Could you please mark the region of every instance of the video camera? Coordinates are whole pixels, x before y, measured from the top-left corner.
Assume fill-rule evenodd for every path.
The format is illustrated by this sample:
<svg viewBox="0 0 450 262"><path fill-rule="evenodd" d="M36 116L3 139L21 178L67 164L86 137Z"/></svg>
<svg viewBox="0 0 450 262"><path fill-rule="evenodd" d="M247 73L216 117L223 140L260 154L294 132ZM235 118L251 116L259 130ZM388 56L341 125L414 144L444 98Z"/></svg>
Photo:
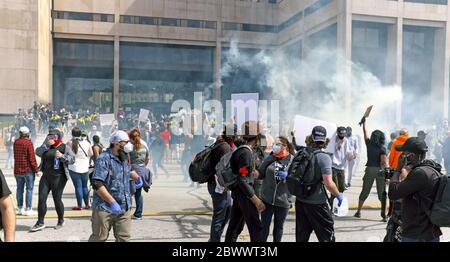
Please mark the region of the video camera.
<svg viewBox="0 0 450 262"><path fill-rule="evenodd" d="M395 170L388 167L386 168L384 168L378 171L380 172L378 172L381 176L382 174L385 178L386 179L391 179L395 172Z"/></svg>

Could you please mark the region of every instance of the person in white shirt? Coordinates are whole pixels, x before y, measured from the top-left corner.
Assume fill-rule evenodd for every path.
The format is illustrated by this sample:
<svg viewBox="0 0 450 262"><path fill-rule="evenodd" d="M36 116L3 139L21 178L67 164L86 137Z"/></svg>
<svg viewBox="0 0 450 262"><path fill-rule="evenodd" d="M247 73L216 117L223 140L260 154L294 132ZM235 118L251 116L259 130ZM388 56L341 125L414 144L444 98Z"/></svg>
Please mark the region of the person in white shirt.
<svg viewBox="0 0 450 262"><path fill-rule="evenodd" d="M71 148L75 155L75 160L74 164L68 166L71 179L75 188L75 192L77 201L77 206L72 208L72 210L82 210L82 202L84 201L85 205L84 209L90 209L89 200L89 194L88 185L90 160L93 155L92 147L88 140L82 138L82 130L76 127L72 129L72 139L66 144Z"/></svg>
<svg viewBox="0 0 450 262"><path fill-rule="evenodd" d="M348 161L347 168L347 180L346 187L351 187L351 183L353 175L356 171L357 167L357 158L359 155L359 150L360 150L358 138L353 134L352 133L352 129L349 125L346 129L347 135L346 133L347 138L353 157L353 159Z"/></svg>
<svg viewBox="0 0 450 262"><path fill-rule="evenodd" d="M345 169L348 161L353 159L352 151L349 143L346 137L346 128L341 126L337 128L335 147L332 159L332 177L334 182L338 187L339 192L341 193L345 191ZM329 200L333 203L334 196Z"/></svg>

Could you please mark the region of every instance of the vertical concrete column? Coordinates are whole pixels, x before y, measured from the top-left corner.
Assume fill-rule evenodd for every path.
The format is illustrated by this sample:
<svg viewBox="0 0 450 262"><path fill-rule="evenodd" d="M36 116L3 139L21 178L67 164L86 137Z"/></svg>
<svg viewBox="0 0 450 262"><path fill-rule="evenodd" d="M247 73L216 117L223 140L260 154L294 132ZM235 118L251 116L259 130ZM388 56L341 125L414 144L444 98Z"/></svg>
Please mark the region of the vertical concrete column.
<svg viewBox="0 0 450 262"><path fill-rule="evenodd" d="M221 88L222 84L221 79L221 72L222 40L222 0L220 0L217 4L217 12L218 16L216 34L216 46L214 54L214 98L220 101L221 99Z"/></svg>
<svg viewBox="0 0 450 262"><path fill-rule="evenodd" d="M398 17L396 27L396 57L395 84L396 84L402 87L402 83L403 61L403 0L398 0ZM396 113L396 124L401 125L402 106L402 102L400 100L397 104Z"/></svg>
<svg viewBox="0 0 450 262"><path fill-rule="evenodd" d="M442 93L443 99L443 116L444 118L448 118L449 114L449 103L450 73L450 20L450 9L448 6L447 9L447 19L445 27L445 36L444 65L444 73L443 71L444 76Z"/></svg>
<svg viewBox="0 0 450 262"><path fill-rule="evenodd" d="M119 108L120 102L120 46L119 25L120 19L120 0L115 0L115 19L114 42L114 69L113 92L113 114L117 114Z"/></svg>
<svg viewBox="0 0 450 262"><path fill-rule="evenodd" d="M352 110L351 106L352 102L351 87L351 81L352 71L351 66L352 36L352 8L351 10L352 0L338 0L337 32L337 72L338 78L336 90L337 90L337 95L344 103L343 111L344 110L347 122L351 121L352 115Z"/></svg>
<svg viewBox="0 0 450 262"><path fill-rule="evenodd" d="M435 41L434 48L434 54L432 66L431 94L431 103L433 116L440 118L444 116L443 111L444 107L443 106L445 98L443 96L443 90L449 87L445 88L444 81L445 83L445 63L446 51L445 49L446 45L445 41L446 37L446 28L440 28L435 30L435 33L434 37ZM448 69L447 74L448 76Z"/></svg>

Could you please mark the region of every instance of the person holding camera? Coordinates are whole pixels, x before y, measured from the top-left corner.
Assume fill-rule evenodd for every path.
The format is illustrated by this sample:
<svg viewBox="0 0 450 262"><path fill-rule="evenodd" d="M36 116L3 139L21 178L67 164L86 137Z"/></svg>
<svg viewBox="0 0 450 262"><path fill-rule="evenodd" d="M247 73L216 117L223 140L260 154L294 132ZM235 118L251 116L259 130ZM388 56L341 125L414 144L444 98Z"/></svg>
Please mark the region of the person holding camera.
<svg viewBox="0 0 450 262"><path fill-rule="evenodd" d="M365 172L363 179L363 183L362 190L359 197L359 202L357 211L354 215L354 217L361 218L361 210L365 201L369 195L374 182L376 181L377 194L379 199L382 204L381 211L381 215L383 222L387 221L385 212L386 206L386 180L384 174L380 173L380 169L383 169L387 167L387 161L385 143L385 136L383 132L379 130L373 131L369 140L365 121L363 121L363 128L364 138L367 150L367 160Z"/></svg>
<svg viewBox="0 0 450 262"><path fill-rule="evenodd" d="M424 141L416 137L411 137L402 145L396 146L396 150L403 153L403 160L405 163L400 173L396 172L390 181L389 190L389 198L394 201L402 199L402 208L401 210L402 224L401 242L439 242L442 233L439 227L431 223L430 219L427 213L431 208L439 179L441 169L441 165L431 160L425 160L426 154L428 150Z"/></svg>
<svg viewBox="0 0 450 262"><path fill-rule="evenodd" d="M289 191L286 182L286 178L288 174L287 167L293 157L294 149L285 136L277 137L273 145L271 154L267 157L261 165L258 170L259 175L258 179L263 179L261 194L261 198L267 208L261 214L263 229L263 240L267 241L269 234L272 218L274 215L274 221L273 238L274 242L281 242L283 234L283 228L289 209L292 205L292 196Z"/></svg>

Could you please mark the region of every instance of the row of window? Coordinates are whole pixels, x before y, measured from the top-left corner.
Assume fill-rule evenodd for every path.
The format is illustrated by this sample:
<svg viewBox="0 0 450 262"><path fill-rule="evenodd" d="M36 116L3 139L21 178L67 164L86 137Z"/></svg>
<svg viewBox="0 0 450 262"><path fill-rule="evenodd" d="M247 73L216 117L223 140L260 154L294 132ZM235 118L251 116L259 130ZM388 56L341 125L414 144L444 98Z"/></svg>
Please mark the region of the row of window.
<svg viewBox="0 0 450 262"><path fill-rule="evenodd" d="M77 12L57 11L53 11L53 16L52 14L53 19L64 19L73 20L90 21L105 22L109 22L114 23L116 17L112 14L103 14L89 13Z"/></svg>
<svg viewBox="0 0 450 262"><path fill-rule="evenodd" d="M447 5L448 4L448 0L405 0L403 1L407 2L419 3L430 4Z"/></svg>
<svg viewBox="0 0 450 262"><path fill-rule="evenodd" d="M121 15L120 18L120 23L133 24L157 25L170 26L184 27L197 28L201 28L216 29L218 23L214 21L195 20L187 19L165 18L147 17L141 16L137 16Z"/></svg>

